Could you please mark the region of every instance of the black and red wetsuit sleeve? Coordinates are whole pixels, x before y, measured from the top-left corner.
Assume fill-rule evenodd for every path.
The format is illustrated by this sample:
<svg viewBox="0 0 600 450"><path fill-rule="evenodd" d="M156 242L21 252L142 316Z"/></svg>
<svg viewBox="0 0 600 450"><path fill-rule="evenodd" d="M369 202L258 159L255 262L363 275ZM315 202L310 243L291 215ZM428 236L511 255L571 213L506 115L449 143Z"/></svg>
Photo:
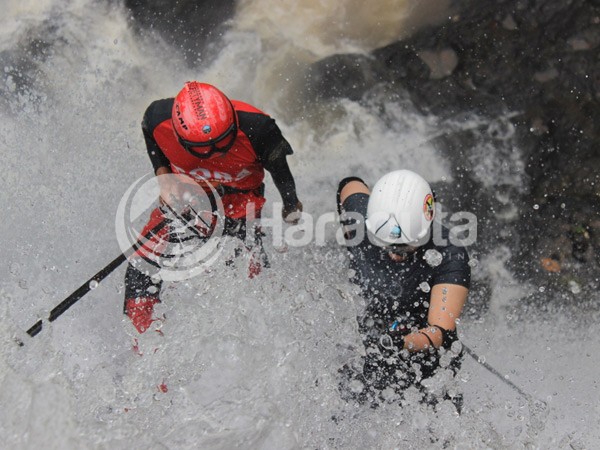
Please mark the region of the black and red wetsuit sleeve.
<svg viewBox="0 0 600 450"><path fill-rule="evenodd" d="M271 175L274 183L280 193L285 207L289 209L293 208L298 203L295 182L288 164L286 157L293 153L292 147L289 143L283 136L275 120L266 115L257 113L238 111L238 115L240 128L248 137L262 165Z"/></svg>
<svg viewBox="0 0 600 450"><path fill-rule="evenodd" d="M142 130L149 156L155 172L161 167L170 167L170 162L161 149L154 138L153 134L154 130L158 125L166 120L170 120L172 108L174 102L173 98L154 101L150 104L146 110L142 122Z"/></svg>

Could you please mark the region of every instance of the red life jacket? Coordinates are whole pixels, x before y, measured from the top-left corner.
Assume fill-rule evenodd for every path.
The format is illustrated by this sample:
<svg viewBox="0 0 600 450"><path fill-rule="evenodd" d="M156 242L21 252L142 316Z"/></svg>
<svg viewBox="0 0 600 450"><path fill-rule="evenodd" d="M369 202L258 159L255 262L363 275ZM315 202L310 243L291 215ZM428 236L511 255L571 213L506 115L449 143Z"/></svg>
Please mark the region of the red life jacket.
<svg viewBox="0 0 600 450"><path fill-rule="evenodd" d="M156 142L170 162L171 170L175 173L185 174L201 182L207 181L215 186L222 185L248 192L228 194L224 195L222 199L226 216L233 218L241 218L245 216L248 203L252 203L258 217L266 199L256 192L263 182L264 176L264 170L250 141L242 129L238 129L235 141L231 149L226 153L206 159L197 158L189 153L180 145L174 131L171 117L154 128L153 135ZM237 111L266 114L258 109L244 102L232 100L233 107Z"/></svg>

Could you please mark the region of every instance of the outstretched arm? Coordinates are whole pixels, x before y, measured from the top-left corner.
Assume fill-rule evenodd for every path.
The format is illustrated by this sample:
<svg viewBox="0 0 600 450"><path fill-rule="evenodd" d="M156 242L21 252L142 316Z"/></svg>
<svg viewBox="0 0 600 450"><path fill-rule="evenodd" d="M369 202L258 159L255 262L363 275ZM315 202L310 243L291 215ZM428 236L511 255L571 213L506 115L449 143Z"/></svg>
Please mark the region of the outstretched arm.
<svg viewBox="0 0 600 450"><path fill-rule="evenodd" d="M438 284L433 286L431 291L430 304L428 314L428 326L416 332L404 336L404 348L410 351L416 352L425 350L432 346L438 348L447 343L449 336L455 333L456 327L456 321L460 316L468 295L468 289L463 286L452 284Z"/></svg>

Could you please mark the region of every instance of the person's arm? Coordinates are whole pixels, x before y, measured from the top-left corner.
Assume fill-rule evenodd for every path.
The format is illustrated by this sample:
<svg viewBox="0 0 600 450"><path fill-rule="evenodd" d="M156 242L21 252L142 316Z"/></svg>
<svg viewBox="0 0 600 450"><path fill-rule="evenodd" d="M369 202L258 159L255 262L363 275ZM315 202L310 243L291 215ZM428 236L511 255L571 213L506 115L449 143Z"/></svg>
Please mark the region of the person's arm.
<svg viewBox="0 0 600 450"><path fill-rule="evenodd" d="M416 332L404 336L404 349L415 352L426 350L432 345L436 348L441 347L444 343L444 334L451 334L455 332L456 328L456 320L460 318L461 313L468 296L468 289L463 286L452 284L437 284L431 289L430 304L428 314L428 326Z"/></svg>
<svg viewBox="0 0 600 450"><path fill-rule="evenodd" d="M348 197L353 194L358 193L370 194L369 188L367 186L361 179L354 177L350 177L342 181L343 184L345 180L348 180L343 186L340 191L338 201L338 206L341 206Z"/></svg>
<svg viewBox="0 0 600 450"><path fill-rule="evenodd" d="M262 114L244 113L239 113L240 121L246 123L247 134L257 154L258 159L265 169L270 173L274 183L281 196L283 203L282 215L286 221L295 222L300 218L287 219L290 214L302 211L302 204L297 197L295 182L287 161L287 156L293 154L292 148L288 141L284 138L274 119ZM256 131L250 133L252 129Z"/></svg>
<svg viewBox="0 0 600 450"><path fill-rule="evenodd" d="M163 170L163 174L165 169L170 172L170 163L165 155L154 139L154 137L147 130L143 128L143 132L146 144L147 152L150 159L156 175L159 175L159 171Z"/></svg>
<svg viewBox="0 0 600 450"><path fill-rule="evenodd" d="M337 191L336 200L337 208L344 237L347 242L355 238L357 229L357 217L351 217L346 214L348 205L345 205L346 200L351 196L355 194L363 194L368 197L370 193L368 187L361 178L353 176L347 177L340 181ZM355 204L351 209L356 208L357 204ZM364 200L358 204L360 204L367 201ZM366 203L364 205L366 209Z"/></svg>
<svg viewBox="0 0 600 450"><path fill-rule="evenodd" d="M180 184L175 177L160 177L163 175L172 173L170 162L156 141L153 134L155 129L158 125L171 117L171 110L174 99L165 99L152 102L145 112L142 122L142 130L146 145L148 155L152 164L160 186L160 200L161 204L168 204L177 209L177 203L180 198L181 188Z"/></svg>
<svg viewBox="0 0 600 450"><path fill-rule="evenodd" d="M291 152L291 148L286 140L282 137L280 142L277 147L270 152L263 162L265 169L269 171L274 183L280 194L283 202L283 207L282 214L285 220L292 213L302 211L302 205L297 196L295 182L286 158L287 154Z"/></svg>
<svg viewBox="0 0 600 450"><path fill-rule="evenodd" d="M170 119L173 102L172 98L168 99L158 100L151 103L146 110L143 117L141 126L146 146L147 152L153 166L155 172L158 176L158 170L162 168L170 168L170 162L161 149L155 139L153 134L156 127L164 121Z"/></svg>

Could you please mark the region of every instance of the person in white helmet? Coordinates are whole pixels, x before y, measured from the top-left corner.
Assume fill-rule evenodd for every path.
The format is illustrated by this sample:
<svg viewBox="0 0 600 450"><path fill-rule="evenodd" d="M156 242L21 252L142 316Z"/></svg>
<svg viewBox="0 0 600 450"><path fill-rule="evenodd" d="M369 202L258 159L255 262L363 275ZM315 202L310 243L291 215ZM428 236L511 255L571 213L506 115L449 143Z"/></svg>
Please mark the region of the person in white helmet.
<svg viewBox="0 0 600 450"><path fill-rule="evenodd" d="M346 178L340 182L337 195L337 204L350 258L352 281L360 286L367 305L363 315L359 318L359 327L366 351L363 367L353 368L348 365L341 369L346 378L341 386L347 397L376 404L382 399L382 392L390 387L399 397L408 386L416 386L422 391L426 403L433 404L438 401L427 392L422 381L434 375L441 364L455 374L461 359L460 345L452 345L457 340L456 325L466 302L470 284L470 270L468 255L464 247L448 243L448 230L442 227L441 237L431 231L435 216L434 195L428 182L419 175L409 170L396 170L385 175L376 183L371 191L362 179L355 177ZM450 398L460 412L462 397L457 393Z"/></svg>

